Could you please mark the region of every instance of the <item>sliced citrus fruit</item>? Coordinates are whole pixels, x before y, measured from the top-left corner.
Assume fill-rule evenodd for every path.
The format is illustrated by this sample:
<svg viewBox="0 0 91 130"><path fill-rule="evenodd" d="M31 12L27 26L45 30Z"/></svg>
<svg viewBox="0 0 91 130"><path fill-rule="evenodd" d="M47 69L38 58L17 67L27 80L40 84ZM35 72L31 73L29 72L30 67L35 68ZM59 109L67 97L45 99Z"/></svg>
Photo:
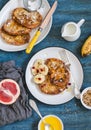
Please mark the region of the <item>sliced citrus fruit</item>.
<svg viewBox="0 0 91 130"><path fill-rule="evenodd" d="M8 105L14 103L16 101L20 94L20 88L16 81L15 81L11 79L5 79L1 81L0 84L0 103Z"/></svg>

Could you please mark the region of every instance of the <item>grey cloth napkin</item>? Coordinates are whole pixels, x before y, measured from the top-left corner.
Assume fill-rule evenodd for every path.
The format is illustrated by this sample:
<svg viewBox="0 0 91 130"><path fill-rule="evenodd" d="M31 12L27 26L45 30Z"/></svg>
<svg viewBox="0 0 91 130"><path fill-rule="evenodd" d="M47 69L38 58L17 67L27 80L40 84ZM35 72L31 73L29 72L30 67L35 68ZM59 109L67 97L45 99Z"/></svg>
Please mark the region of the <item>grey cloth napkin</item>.
<svg viewBox="0 0 91 130"><path fill-rule="evenodd" d="M32 112L32 111L28 103L28 96L26 92L24 87L25 83L22 81L24 81L23 78L23 73L21 69L21 68L15 66L15 62L13 61L7 61L9 62L0 63L0 81L4 79L11 78L9 79L13 79L19 84L21 93L19 97L16 102L10 105L6 105L0 104L0 126L12 123L16 121L20 121L27 118L31 116Z"/></svg>

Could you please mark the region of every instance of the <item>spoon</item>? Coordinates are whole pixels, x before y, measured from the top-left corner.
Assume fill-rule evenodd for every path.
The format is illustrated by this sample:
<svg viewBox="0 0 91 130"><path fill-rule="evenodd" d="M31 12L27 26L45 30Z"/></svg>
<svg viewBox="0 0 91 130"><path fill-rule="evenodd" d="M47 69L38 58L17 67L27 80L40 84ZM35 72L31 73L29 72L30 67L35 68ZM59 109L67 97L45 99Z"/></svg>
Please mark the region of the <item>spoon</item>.
<svg viewBox="0 0 91 130"><path fill-rule="evenodd" d="M36 103L35 102L35 101L30 99L29 102L30 105L40 117L44 124L44 126L45 130L54 130L53 127L44 120L38 108Z"/></svg>
<svg viewBox="0 0 91 130"><path fill-rule="evenodd" d="M74 96L78 99L80 99L81 95L79 88L74 84L73 90Z"/></svg>

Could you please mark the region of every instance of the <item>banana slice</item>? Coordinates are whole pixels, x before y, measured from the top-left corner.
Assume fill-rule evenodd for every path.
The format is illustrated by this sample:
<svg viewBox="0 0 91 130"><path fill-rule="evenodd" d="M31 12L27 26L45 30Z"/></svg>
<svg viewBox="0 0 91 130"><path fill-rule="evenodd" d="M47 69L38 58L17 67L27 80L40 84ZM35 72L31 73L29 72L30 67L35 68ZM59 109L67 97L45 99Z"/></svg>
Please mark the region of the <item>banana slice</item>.
<svg viewBox="0 0 91 130"><path fill-rule="evenodd" d="M42 65L40 65L39 68L39 73L45 75L49 74L48 73L48 67L44 64Z"/></svg>
<svg viewBox="0 0 91 130"><path fill-rule="evenodd" d="M37 59L34 64L34 67L37 68L41 65L45 64L44 63L44 60L40 59Z"/></svg>
<svg viewBox="0 0 91 130"><path fill-rule="evenodd" d="M44 60L40 59L38 59L38 61L37 59L33 65L32 69L32 73L33 75L42 74L47 75L48 71L48 67L44 64Z"/></svg>
<svg viewBox="0 0 91 130"><path fill-rule="evenodd" d="M39 68L36 68L34 65L31 70L32 70L32 73L35 77L35 75L39 74Z"/></svg>
<svg viewBox="0 0 91 130"><path fill-rule="evenodd" d="M40 84L45 80L45 76L42 74L38 74L34 76L34 81L36 84Z"/></svg>

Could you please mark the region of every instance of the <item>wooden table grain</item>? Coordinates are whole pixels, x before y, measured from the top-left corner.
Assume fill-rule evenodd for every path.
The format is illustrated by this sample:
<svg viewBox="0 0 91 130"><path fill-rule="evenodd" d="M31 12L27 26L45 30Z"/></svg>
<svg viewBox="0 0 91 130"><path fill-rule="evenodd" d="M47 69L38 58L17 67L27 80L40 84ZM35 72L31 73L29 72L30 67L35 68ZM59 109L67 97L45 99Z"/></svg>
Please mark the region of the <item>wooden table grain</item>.
<svg viewBox="0 0 91 130"><path fill-rule="evenodd" d="M15 60L16 65L22 67L25 73L26 67L31 57L37 52L42 49L49 47L54 47L54 46L58 47L62 47L67 49L73 53L80 61L82 65L84 74L84 78L82 86L81 91L85 88L91 86L91 55L88 56L83 58L81 55L81 48L84 42L89 35L91 35L91 0L58 0L58 5L56 10L53 16L53 20L52 27L49 33L46 38L34 47L30 55L26 55L25 52L26 51L14 52L7 52L0 50L0 62L8 61L11 60ZM50 114L54 114L61 118L64 124L64 130L91 130L91 111L86 109L82 106L80 101L74 98L70 101L66 103L61 105L57 105L53 106L44 104L34 98L28 90L27 88L28 95L29 93L29 98L30 98L34 99L37 103L40 110L43 116L46 115ZM70 21L78 22L78 21L83 18L86 20L84 24L81 28L82 32L80 37L77 41L73 42L68 42L63 39L60 34L62 25L67 22ZM18 122L13 123L2 127L0 127L0 130L37 130L38 123L40 119L37 114L33 111L32 116L29 118L25 120ZM9 1L7 0L0 0L0 9ZM51 6L54 1L55 0L53 0L48 0Z"/></svg>

